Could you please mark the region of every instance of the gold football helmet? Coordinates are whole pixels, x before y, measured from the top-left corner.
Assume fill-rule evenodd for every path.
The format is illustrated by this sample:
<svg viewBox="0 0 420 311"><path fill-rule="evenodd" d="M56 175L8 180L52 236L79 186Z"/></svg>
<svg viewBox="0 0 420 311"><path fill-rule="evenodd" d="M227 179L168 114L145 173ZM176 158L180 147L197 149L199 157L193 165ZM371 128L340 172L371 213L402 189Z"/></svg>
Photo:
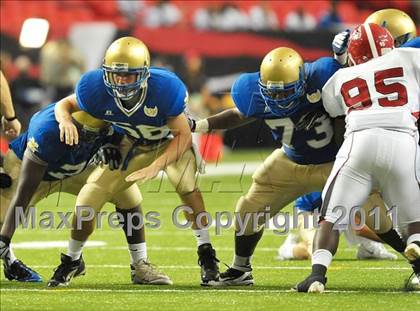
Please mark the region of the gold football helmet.
<svg viewBox="0 0 420 311"><path fill-rule="evenodd" d="M109 123L99 119L95 118L86 112L82 111L78 111L73 113L72 112L72 117L76 126L78 130L80 140L79 143L79 147L84 148L83 146L86 144L91 144L96 142L101 136L106 135L111 135L113 132L112 128Z"/></svg>
<svg viewBox="0 0 420 311"><path fill-rule="evenodd" d="M395 45L397 47L414 38L417 36L416 30L416 26L412 19L404 12L400 10L396 9L383 9L373 13L366 19L365 23L373 23L385 27L390 32L394 39Z"/></svg>
<svg viewBox="0 0 420 311"><path fill-rule="evenodd" d="M304 67L304 63L302 57L293 49L285 47L280 47L269 52L264 58L260 67L260 78L259 80L260 92L269 110L274 114L281 117L289 116L299 109L299 98L304 95L305 90Z"/></svg>
<svg viewBox="0 0 420 311"><path fill-rule="evenodd" d="M102 120L95 118L86 112L82 111L79 111L72 113L72 118L80 125L85 129L90 131L93 132L98 132L103 129L109 126L109 123L106 122Z"/></svg>
<svg viewBox="0 0 420 311"><path fill-rule="evenodd" d="M103 61L104 81L108 91L113 96L125 100L130 99L146 86L149 75L150 61L150 54L145 44L136 38L132 37L122 37L112 43L107 50ZM136 75L133 83L119 84L116 80L117 75L129 76L130 75Z"/></svg>

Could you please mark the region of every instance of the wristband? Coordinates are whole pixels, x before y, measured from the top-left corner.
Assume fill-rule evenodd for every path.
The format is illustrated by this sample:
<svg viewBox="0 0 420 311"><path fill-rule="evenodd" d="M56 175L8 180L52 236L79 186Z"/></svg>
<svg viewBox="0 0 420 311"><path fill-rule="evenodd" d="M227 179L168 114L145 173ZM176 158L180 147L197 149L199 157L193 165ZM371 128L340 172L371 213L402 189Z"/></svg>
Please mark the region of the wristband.
<svg viewBox="0 0 420 311"><path fill-rule="evenodd" d="M207 119L203 119L203 120L196 121L195 132L200 133L205 133L209 132L209 123Z"/></svg>
<svg viewBox="0 0 420 311"><path fill-rule="evenodd" d="M9 118L5 117L4 116L5 120L7 120L9 122L13 121L17 119L17 118L16 114L15 116Z"/></svg>

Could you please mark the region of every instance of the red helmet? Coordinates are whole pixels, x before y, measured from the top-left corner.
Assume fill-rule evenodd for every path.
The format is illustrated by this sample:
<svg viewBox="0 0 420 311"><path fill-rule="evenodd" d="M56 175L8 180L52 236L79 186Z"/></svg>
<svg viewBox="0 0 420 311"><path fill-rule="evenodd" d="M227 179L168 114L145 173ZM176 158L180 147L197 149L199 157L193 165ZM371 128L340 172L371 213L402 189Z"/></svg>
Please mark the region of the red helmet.
<svg viewBox="0 0 420 311"><path fill-rule="evenodd" d="M350 36L348 47L348 60L349 66L357 65L368 61L373 58L381 56L392 50L394 47L394 39L387 29L376 24L370 23L369 24L365 23L360 25L353 30Z"/></svg>

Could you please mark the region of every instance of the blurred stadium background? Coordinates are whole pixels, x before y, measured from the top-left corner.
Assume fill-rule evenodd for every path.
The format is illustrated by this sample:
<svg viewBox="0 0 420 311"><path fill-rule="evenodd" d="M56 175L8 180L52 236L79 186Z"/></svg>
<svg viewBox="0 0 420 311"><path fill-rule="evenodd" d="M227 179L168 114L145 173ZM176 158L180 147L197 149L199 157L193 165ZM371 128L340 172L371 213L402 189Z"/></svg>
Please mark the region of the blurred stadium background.
<svg viewBox="0 0 420 311"><path fill-rule="evenodd" d="M77 1L19 1L1 0L0 53L1 67L11 86L14 104L25 129L31 115L44 106L71 93L77 80L84 71L100 66L104 51L110 42L119 36L134 35L144 41L151 51L153 65L167 67L175 71L186 84L191 94L190 111L199 118L213 114L233 105L228 92L233 81L240 72L257 71L262 57L270 50L279 46L288 46L294 48L308 61L331 55L331 42L335 33L361 22L375 10L392 7L406 11L418 24L420 1L398 0L371 1L367 0L345 1L176 1L131 1L115 0L97 1L93 0ZM208 161L214 161L222 156L222 142L226 145L225 151L234 148L267 148L275 145L268 130L257 122L242 128L199 138L202 152ZM7 150L7 142L2 138L1 151Z"/></svg>

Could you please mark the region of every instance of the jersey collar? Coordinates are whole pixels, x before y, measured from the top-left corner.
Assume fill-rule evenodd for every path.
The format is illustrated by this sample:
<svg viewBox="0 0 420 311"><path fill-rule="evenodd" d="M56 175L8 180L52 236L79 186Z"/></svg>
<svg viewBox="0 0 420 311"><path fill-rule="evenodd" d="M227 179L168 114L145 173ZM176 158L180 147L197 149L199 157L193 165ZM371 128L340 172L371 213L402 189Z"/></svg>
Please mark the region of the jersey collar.
<svg viewBox="0 0 420 311"><path fill-rule="evenodd" d="M114 96L114 100L117 106L125 115L129 117L131 116L141 107L144 102L145 101L148 88L148 85L146 85L143 91L140 96L139 100L133 107L129 109L125 108L122 102L118 97Z"/></svg>

